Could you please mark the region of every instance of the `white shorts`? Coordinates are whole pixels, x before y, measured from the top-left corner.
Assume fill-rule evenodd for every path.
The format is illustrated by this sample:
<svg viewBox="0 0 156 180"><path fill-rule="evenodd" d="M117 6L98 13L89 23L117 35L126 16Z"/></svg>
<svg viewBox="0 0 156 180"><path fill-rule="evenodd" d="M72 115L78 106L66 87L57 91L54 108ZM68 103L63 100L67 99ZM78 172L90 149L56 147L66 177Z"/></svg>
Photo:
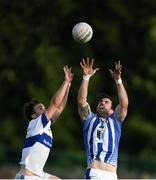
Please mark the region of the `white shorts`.
<svg viewBox="0 0 156 180"><path fill-rule="evenodd" d="M37 176L33 175L35 176L27 176L22 173L21 174L20 172L16 174L15 179L45 179L45 180L49 178L51 175L47 173L43 173L45 174L41 177L36 175Z"/></svg>
<svg viewBox="0 0 156 180"><path fill-rule="evenodd" d="M85 174L87 180L88 179L92 179L107 180L118 180L117 175L116 173L111 172L103 170L92 168L89 169L88 168Z"/></svg>

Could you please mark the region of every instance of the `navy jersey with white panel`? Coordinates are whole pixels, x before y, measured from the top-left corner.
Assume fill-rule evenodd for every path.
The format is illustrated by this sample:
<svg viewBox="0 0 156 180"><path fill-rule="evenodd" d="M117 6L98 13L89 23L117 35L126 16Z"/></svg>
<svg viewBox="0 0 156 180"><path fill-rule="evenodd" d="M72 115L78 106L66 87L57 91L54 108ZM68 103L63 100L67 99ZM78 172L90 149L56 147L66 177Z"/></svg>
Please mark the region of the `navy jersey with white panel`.
<svg viewBox="0 0 156 180"><path fill-rule="evenodd" d="M22 156L21 160L20 165L23 166L30 171L39 176L42 176L44 172L43 173L43 169L49 155L50 149L52 146L53 137L52 134L50 126L51 126L51 121L49 121L46 117L44 113L38 117L37 118L30 121L28 126L26 138L23 147L22 152Z"/></svg>
<svg viewBox="0 0 156 180"><path fill-rule="evenodd" d="M87 155L87 163L88 165L92 163L95 159L100 161L106 163L116 166L117 166L118 157L118 153L119 143L121 135L121 129L122 121L116 117L116 115L114 112L109 116L105 119L101 117L99 117L95 114L92 111L84 121L83 119L83 126L84 142Z"/></svg>

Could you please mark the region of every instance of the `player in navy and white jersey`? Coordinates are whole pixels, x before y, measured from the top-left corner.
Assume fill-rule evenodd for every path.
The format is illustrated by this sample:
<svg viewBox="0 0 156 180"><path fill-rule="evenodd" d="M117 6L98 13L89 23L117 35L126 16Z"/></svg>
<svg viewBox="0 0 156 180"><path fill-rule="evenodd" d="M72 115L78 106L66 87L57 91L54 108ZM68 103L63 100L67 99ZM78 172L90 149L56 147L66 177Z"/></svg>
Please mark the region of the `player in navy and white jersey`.
<svg viewBox="0 0 156 180"><path fill-rule="evenodd" d="M83 76L81 84L78 93L78 108L79 114L83 124L83 129L85 149L87 154L87 169L85 175L86 179L92 179L96 178L99 179L112 180L116 180L117 176L116 171L117 171L118 153L122 122L123 122L127 114L128 106L128 99L127 94L121 79L121 72L122 66L119 60L115 65L114 72L111 68L109 70L113 78L116 83L119 102L118 106L114 110L113 105L112 98L105 94L101 94L99 98L96 113L92 112L89 104L87 101L88 90L89 80L92 75L96 73L100 68L93 69L93 58L91 61L88 57L86 60L84 59L80 62L83 72Z"/></svg>
<svg viewBox="0 0 156 180"><path fill-rule="evenodd" d="M66 104L72 80L73 80L73 74L70 68L67 65L63 67L65 78L61 86L51 100L51 101L47 109L45 109L45 107L40 101L33 99L29 102L25 104L25 113L27 117L30 121L28 126L26 138L23 145L22 153L22 157L20 163L21 168L20 170L16 175L15 179L59 179L59 178L53 175L44 172L43 169L49 155L50 150L52 146L53 138L51 128L51 126L56 120L59 116L63 110Z"/></svg>

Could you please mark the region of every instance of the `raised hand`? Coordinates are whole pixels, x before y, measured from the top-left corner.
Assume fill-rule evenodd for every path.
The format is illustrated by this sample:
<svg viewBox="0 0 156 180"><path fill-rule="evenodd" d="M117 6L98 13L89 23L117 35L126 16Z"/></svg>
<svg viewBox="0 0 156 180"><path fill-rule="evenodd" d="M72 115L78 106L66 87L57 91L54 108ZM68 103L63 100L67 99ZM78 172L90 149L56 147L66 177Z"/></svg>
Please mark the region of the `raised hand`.
<svg viewBox="0 0 156 180"><path fill-rule="evenodd" d="M83 58L81 62L80 63L81 68L82 66L83 74L86 75L90 75L90 76L94 74L98 69L99 71L99 68L93 69L93 67L94 59L92 59L90 60L87 56L86 60L84 59Z"/></svg>
<svg viewBox="0 0 156 180"><path fill-rule="evenodd" d="M65 75L65 80L69 82L69 83L72 82L73 78L72 68L70 67L67 66L69 65L65 65L63 68Z"/></svg>
<svg viewBox="0 0 156 180"><path fill-rule="evenodd" d="M121 74L122 64L121 66L120 61L116 62L115 63L114 71L111 69L109 69L109 70L111 74L113 79L115 80L119 80L121 78Z"/></svg>

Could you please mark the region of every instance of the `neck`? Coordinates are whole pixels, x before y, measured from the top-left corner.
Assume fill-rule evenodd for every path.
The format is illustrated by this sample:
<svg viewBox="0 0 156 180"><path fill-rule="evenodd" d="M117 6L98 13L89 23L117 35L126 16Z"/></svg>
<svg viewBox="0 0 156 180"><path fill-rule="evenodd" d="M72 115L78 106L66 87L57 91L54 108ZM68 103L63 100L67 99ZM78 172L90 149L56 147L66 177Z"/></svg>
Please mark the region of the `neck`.
<svg viewBox="0 0 156 180"><path fill-rule="evenodd" d="M107 112L103 113L105 112L101 113L97 113L97 115L103 118L106 118L113 113L113 110L110 110L110 111L106 113Z"/></svg>

